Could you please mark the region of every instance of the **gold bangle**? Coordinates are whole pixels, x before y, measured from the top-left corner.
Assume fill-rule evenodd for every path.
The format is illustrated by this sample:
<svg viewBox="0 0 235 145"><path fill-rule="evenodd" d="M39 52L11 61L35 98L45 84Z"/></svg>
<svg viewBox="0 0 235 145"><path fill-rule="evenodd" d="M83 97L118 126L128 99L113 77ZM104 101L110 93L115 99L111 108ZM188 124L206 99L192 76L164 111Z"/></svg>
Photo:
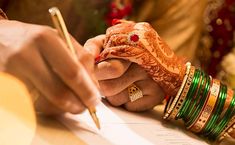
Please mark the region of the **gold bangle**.
<svg viewBox="0 0 235 145"><path fill-rule="evenodd" d="M218 141L221 142L224 138L228 136L227 134L228 134L233 131L233 130L235 127L235 116L233 116L229 122L225 127L224 129L220 134L218 138ZM227 91L227 96L223 110L223 111L220 116L224 116L224 115L228 108L232 100L234 93L234 91L233 90L229 88Z"/></svg>
<svg viewBox="0 0 235 145"><path fill-rule="evenodd" d="M225 103L223 109L222 114L221 112L220 118L223 117L229 106L233 98L233 93L234 93L232 89L228 88L227 91L227 95Z"/></svg>
<svg viewBox="0 0 235 145"><path fill-rule="evenodd" d="M191 85L195 70L195 67L193 66L192 65L189 73L188 78L181 94L178 101L177 102L171 114L170 113L169 119L175 119L176 116L181 108L183 103L185 100L187 94Z"/></svg>
<svg viewBox="0 0 235 145"><path fill-rule="evenodd" d="M220 91L220 81L215 79L213 79L211 89L210 87L210 91L208 99L204 105L202 110L199 116L196 120L194 124L193 122L192 128L191 126L187 128L189 129L193 132L199 133L200 132L201 132L211 115L215 106L218 96L218 95Z"/></svg>
<svg viewBox="0 0 235 145"><path fill-rule="evenodd" d="M226 137L227 137L231 136L228 134L231 133L235 128L235 116L233 116L229 123L228 123L223 131L222 131L217 140L220 142Z"/></svg>
<svg viewBox="0 0 235 145"><path fill-rule="evenodd" d="M191 64L192 63L188 62L186 64L186 69L187 69L181 85L179 91L178 90L176 97L172 100L174 101L170 104L169 105L169 109L167 106L166 110L166 114L165 112L163 119L168 119L169 116L173 110L176 104L179 99L181 93L186 83L188 76L190 70Z"/></svg>

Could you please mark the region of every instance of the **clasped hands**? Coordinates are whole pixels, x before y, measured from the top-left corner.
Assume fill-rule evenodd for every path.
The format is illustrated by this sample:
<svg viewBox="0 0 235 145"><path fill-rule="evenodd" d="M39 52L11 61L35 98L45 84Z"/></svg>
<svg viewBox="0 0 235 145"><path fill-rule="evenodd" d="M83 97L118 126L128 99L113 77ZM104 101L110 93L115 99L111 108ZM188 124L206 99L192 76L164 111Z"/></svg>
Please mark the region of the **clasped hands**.
<svg viewBox="0 0 235 145"><path fill-rule="evenodd" d="M142 111L150 109L162 102L165 94L163 90L150 74L141 66L128 60L115 58L104 59L95 65L95 58L101 54L104 48L105 39L107 39L105 35L101 35L90 39L82 46L71 36L74 47L77 49L77 59L74 59L68 49L64 41L59 36L56 30L50 27L23 23L18 21L0 20L0 69L17 77L25 83L29 90L37 89L39 93L39 96L35 102L35 107L37 111L47 114L59 114L64 112L68 112L76 114L82 112L87 108L84 106L93 106L100 102L100 94L106 97L109 102L115 106L119 106L123 105L128 111ZM133 83L140 88L143 94L143 97L131 103L130 100L127 88Z"/></svg>

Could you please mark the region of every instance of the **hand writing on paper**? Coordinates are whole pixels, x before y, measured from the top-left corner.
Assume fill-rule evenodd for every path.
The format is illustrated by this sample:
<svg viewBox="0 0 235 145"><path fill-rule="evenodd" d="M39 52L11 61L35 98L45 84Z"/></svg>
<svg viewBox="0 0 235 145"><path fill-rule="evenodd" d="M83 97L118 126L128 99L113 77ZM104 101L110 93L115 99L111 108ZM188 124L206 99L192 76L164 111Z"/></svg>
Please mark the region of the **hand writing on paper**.
<svg viewBox="0 0 235 145"><path fill-rule="evenodd" d="M164 97L164 93L157 83L145 72L145 70L138 65L129 61L126 61L122 59L109 59L111 60L106 60L99 63L95 66L95 71L96 77L99 81L100 88L102 95L106 96L107 99L112 105L117 106L124 105L127 110L132 111L144 111L152 108L158 104L161 103ZM87 41L83 47L95 55L95 56L99 55L99 54L102 49L104 40L105 40L105 35L101 35ZM128 91L127 87L134 83L139 87L142 91L144 97L133 102L130 102Z"/></svg>
<svg viewBox="0 0 235 145"><path fill-rule="evenodd" d="M145 69L152 78L154 80L161 86L166 94L171 95L175 95L179 88L181 84L185 71L185 62L181 58L177 57L174 53L168 46L159 36L155 30L147 23L136 23L128 21L119 20L117 24L107 29L106 34L104 45L104 49L100 55L102 60L110 58L119 58L131 61L138 64Z"/></svg>
<svg viewBox="0 0 235 145"><path fill-rule="evenodd" d="M94 57L88 52L83 49L82 46L73 39L73 44L78 52L78 60L75 60L65 43L58 34L57 31L49 27L29 24L18 22L17 21L1 20L0 23L0 45L0 66L2 70L11 74L19 78L26 84L30 91L34 89L38 90L39 96L35 103L36 109L47 114L53 114L65 112L78 113L82 112L85 108L85 106L94 106L98 100L99 93L93 77L92 76L94 69Z"/></svg>

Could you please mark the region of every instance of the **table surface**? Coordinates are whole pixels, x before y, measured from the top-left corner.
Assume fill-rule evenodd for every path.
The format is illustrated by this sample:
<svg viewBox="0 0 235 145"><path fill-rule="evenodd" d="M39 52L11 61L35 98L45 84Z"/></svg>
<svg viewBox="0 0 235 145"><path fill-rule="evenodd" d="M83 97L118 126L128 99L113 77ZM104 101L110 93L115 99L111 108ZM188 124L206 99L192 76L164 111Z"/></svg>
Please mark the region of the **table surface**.
<svg viewBox="0 0 235 145"><path fill-rule="evenodd" d="M33 107L29 94L28 94L25 86L18 80L3 73L0 76L0 100L1 106L3 110L8 110L10 114L14 114L19 123L26 125L29 121L33 121L33 131L32 133L33 139L30 136L29 140L32 140L31 145L83 145L87 144L74 134L60 122L54 118L48 117L41 115L37 115L36 130L34 135L35 121ZM226 140L219 145L235 145L235 141L231 140ZM10 127L15 127L10 124L11 123L6 123L4 127L8 127L5 131L15 131ZM163 108L159 107L159 110L153 110L160 112ZM11 134L8 134L11 140L13 138ZM29 111L30 108L33 111ZM26 118L21 119L25 116ZM23 121L28 120L25 122ZM5 116L0 116L3 117ZM16 129L18 128L13 128ZM3 132L4 134L4 129ZM20 134L23 135L25 134Z"/></svg>
<svg viewBox="0 0 235 145"><path fill-rule="evenodd" d="M43 116L41 115L37 115L37 126L35 135L32 141L31 145L85 145L86 143L76 136L67 128L60 122L54 118L50 117ZM235 144L234 140L228 139L227 139L218 145L235 145Z"/></svg>

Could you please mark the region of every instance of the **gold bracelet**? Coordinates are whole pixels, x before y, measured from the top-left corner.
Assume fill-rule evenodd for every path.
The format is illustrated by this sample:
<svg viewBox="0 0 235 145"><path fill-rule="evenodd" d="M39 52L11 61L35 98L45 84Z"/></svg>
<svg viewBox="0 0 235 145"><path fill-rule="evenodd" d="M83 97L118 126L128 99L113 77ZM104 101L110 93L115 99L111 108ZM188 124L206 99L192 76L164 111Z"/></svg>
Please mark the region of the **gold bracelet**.
<svg viewBox="0 0 235 145"><path fill-rule="evenodd" d="M186 69L187 69L181 85L179 91L177 93L176 97L174 98L172 103L170 104L169 105L169 109L167 106L166 110L166 114L165 112L163 119L168 119L169 116L173 110L177 102L184 87L186 83L188 76L190 70L191 64L192 63L188 62L186 64Z"/></svg>
<svg viewBox="0 0 235 145"><path fill-rule="evenodd" d="M210 91L208 99L203 107L202 111L199 116L196 120L194 124L193 122L192 128L191 126L187 128L189 129L193 132L197 132L195 133L201 132L211 115L215 106L218 96L218 95L220 91L220 81L215 79L213 79L212 88L211 86Z"/></svg>
<svg viewBox="0 0 235 145"><path fill-rule="evenodd" d="M233 93L234 93L232 89L228 88L227 91L227 95L226 100L224 105L223 110L220 116L220 118L223 117L229 106L231 102L233 97Z"/></svg>
<svg viewBox="0 0 235 145"><path fill-rule="evenodd" d="M228 134L231 133L235 128L235 116L233 116L229 123L228 123L223 131L222 131L217 140L220 142L226 137L227 137L231 136Z"/></svg>
<svg viewBox="0 0 235 145"><path fill-rule="evenodd" d="M235 126L235 116L233 116L227 125L226 125L224 129L220 134L218 138L218 141L221 142L224 138L228 136L228 133L232 132ZM228 108L230 104L234 94L234 91L233 90L229 88L227 91L227 96L223 110L223 111L220 116L224 116L224 115Z"/></svg>
<svg viewBox="0 0 235 145"><path fill-rule="evenodd" d="M169 119L177 119L175 118L182 106L182 105L184 102L188 92L191 85L195 70L195 67L193 66L192 65L189 73L188 78L181 94L178 101L169 117Z"/></svg>

